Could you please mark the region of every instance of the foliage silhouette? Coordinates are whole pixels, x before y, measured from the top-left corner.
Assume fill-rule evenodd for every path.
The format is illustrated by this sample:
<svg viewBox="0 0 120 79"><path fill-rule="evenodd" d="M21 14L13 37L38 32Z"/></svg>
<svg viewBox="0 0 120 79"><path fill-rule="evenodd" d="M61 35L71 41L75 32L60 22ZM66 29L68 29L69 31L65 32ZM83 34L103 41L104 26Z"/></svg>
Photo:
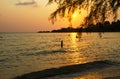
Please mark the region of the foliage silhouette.
<svg viewBox="0 0 120 79"><path fill-rule="evenodd" d="M106 21L106 19L108 19L110 15L114 16L112 17L114 20L115 22L118 18L117 17L117 13L119 9L120 5L120 0L49 0L48 4L57 3L58 5L57 9L50 15L50 18L49 18L52 23L53 23L57 20L58 16L61 18L68 16L67 17L69 21L71 21L73 13L77 10L79 10L81 12L82 9L86 10L88 15L84 18L84 22L82 23L82 27L88 27L89 24L95 24L99 22L103 22L102 23Z"/></svg>

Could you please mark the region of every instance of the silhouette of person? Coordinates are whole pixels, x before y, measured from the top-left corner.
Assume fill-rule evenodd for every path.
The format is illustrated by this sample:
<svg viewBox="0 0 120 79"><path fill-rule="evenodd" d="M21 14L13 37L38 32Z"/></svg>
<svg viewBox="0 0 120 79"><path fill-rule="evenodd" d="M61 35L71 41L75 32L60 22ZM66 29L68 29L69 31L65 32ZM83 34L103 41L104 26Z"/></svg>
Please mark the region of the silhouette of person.
<svg viewBox="0 0 120 79"><path fill-rule="evenodd" d="M61 40L61 48L63 48L63 40Z"/></svg>

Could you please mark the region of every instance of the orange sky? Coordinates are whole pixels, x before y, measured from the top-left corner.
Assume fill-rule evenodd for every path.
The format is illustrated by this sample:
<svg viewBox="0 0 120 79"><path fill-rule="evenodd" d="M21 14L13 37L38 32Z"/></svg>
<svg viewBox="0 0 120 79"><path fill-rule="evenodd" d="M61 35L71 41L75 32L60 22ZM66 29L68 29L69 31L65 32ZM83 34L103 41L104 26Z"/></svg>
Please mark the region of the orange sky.
<svg viewBox="0 0 120 79"><path fill-rule="evenodd" d="M57 29L63 27L67 27L69 26L69 22L68 21L64 19L57 21L54 25L48 20L50 13L51 13L56 9L56 5L55 4L49 5L46 6L46 5L48 1L49 0L36 0L37 4L33 5L14 5L20 0L0 0L0 32L36 32L41 30L42 31ZM78 26L76 21L74 18L73 23L75 27ZM32 0L21 0L21 2L29 2ZM75 18L77 18L76 16Z"/></svg>
<svg viewBox="0 0 120 79"><path fill-rule="evenodd" d="M30 32L45 31L49 31L47 30L51 31L51 30L69 26L69 22L65 19L64 18L57 21L54 25L48 20L50 13L51 13L58 7L55 4L49 5L46 6L46 5L48 1L49 0L36 0L34 1L38 4L30 5L14 5L20 1L23 3L26 2L31 2L31 0L5 0L0 0L0 32ZM85 16L85 13L82 13L82 15L78 15L78 14L77 12L75 16L74 16L72 21L73 27L78 27L80 22L82 22L82 17Z"/></svg>

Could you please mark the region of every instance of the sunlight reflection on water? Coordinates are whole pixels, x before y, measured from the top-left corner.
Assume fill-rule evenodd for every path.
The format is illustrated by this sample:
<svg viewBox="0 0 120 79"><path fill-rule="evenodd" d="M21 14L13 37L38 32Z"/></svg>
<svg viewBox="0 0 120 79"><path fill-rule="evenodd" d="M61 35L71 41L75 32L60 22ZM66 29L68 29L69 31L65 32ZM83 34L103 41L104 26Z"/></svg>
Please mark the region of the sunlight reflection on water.
<svg viewBox="0 0 120 79"><path fill-rule="evenodd" d="M102 75L97 72L93 73L89 73L83 76L79 77L72 78L75 79L102 79L103 78Z"/></svg>
<svg viewBox="0 0 120 79"><path fill-rule="evenodd" d="M13 33L9 34L9 33L4 34L5 33L1 34L0 35L3 38L0 38L0 71L3 73L0 73L0 78L3 79L8 79L11 75L12 77L14 76L30 72L37 71L50 68L63 66L75 64L81 64L93 61L102 60L107 60L116 61L120 62L120 53L119 55L120 49L120 33L108 33L104 34L102 38L97 37L99 36L98 33L89 33L91 34L84 33L82 34L82 38L76 33ZM61 48L60 43L61 40L63 40L64 44L63 48ZM8 77L4 77L4 75L8 75Z"/></svg>

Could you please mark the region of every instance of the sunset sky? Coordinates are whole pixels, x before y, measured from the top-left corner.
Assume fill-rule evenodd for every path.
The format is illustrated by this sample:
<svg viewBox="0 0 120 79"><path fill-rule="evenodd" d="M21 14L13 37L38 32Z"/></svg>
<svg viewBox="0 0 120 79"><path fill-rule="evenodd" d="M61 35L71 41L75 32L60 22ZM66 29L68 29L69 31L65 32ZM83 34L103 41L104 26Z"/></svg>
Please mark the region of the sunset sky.
<svg viewBox="0 0 120 79"><path fill-rule="evenodd" d="M69 24L68 20L64 18L60 19L53 25L48 19L51 13L56 10L57 6L56 4L47 5L48 0L33 0L35 2L32 2L32 0L4 0L0 0L0 32L29 32L46 31L50 31L56 29L58 29L64 27L68 27L70 23ZM71 27L78 27L81 21L82 22L83 20L83 16L85 16L85 12L81 13L81 14L80 16L77 12L73 15L72 24L73 26Z"/></svg>
<svg viewBox="0 0 120 79"><path fill-rule="evenodd" d="M51 13L57 8L56 4L48 5L46 5L48 1L49 0L35 0L35 3L32 3L32 0L0 0L0 32L30 32L45 31L49 31L47 30L51 31L51 30L69 26L69 22L65 19L58 20L54 25L48 20L50 13ZM74 15L73 18L73 22L72 20L74 27L75 27L79 26L79 22L82 20L80 19L81 18L77 19L78 15ZM15 5L18 4L20 5ZM27 3L29 4L26 4Z"/></svg>

